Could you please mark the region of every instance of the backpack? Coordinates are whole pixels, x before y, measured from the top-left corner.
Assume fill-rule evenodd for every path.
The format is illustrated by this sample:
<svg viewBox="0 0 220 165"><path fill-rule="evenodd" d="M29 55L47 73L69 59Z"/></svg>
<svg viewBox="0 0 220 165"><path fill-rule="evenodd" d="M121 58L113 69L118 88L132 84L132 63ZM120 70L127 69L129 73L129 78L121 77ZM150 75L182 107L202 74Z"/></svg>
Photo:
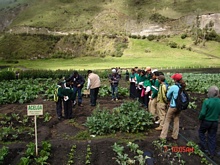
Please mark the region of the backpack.
<svg viewBox="0 0 220 165"><path fill-rule="evenodd" d="M189 104L189 97L186 91L184 90L181 89L183 88L179 88L177 99L175 100L176 102L176 106L177 110L182 111L182 110L186 110Z"/></svg>

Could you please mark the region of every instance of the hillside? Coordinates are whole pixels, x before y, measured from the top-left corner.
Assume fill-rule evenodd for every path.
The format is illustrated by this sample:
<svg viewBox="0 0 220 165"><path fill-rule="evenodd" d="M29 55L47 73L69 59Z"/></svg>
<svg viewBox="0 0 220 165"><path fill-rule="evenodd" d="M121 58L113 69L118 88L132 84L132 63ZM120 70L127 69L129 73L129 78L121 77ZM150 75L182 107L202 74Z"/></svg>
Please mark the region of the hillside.
<svg viewBox="0 0 220 165"><path fill-rule="evenodd" d="M154 31L165 31L167 34L170 30L175 31L183 30L186 26L191 25L194 21L195 15L199 14L199 15L211 13L216 13L220 11L220 6L218 0L214 0L208 3L206 0L79 0L81 1L73 0L6 0L0 2L0 30L10 30L14 32L18 29L20 30L25 27L45 28L52 31L73 32L83 31L89 33L116 33L120 32L131 33L143 32L147 30Z"/></svg>
<svg viewBox="0 0 220 165"><path fill-rule="evenodd" d="M17 60L24 59L28 60L57 58L72 59L78 57L87 57L104 58L113 63L112 57L121 57L123 65L127 59L127 65L131 65L130 61L136 62L142 65L143 61L136 61L135 57L139 57L145 59L151 59L151 63L159 62L152 57L160 58L161 65L167 67L163 64L166 56L169 64L175 58L177 62L181 61L182 66L200 66L202 59L207 59L206 66L216 66L219 62L219 46L220 36L215 33L215 31L220 34L220 24L219 20L220 16L219 12L220 6L217 0L214 0L209 3L204 0L83 0L79 1L75 0L6 0L0 2L0 31L2 31L0 38L0 59L7 60L7 63L13 63ZM212 25L211 30L204 27L212 21ZM190 58L192 62L186 62ZM159 37L152 36L150 35L155 35ZM102 66L98 65L99 69ZM182 37L187 39L183 40Z"/></svg>

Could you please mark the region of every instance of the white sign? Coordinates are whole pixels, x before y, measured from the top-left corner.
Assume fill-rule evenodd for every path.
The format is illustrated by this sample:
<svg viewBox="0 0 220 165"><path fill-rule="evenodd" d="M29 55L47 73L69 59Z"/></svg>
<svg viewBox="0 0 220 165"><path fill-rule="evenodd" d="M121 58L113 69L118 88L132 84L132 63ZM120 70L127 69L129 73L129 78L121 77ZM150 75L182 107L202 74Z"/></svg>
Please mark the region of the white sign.
<svg viewBox="0 0 220 165"><path fill-rule="evenodd" d="M27 105L27 115L30 116L43 115L43 105L41 104L37 105Z"/></svg>

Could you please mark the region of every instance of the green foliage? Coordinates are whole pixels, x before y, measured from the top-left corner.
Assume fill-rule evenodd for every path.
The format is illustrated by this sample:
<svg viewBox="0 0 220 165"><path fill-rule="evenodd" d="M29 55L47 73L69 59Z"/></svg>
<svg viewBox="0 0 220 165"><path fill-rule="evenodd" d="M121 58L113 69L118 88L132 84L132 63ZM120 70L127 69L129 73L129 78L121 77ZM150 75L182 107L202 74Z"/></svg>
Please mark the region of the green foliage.
<svg viewBox="0 0 220 165"><path fill-rule="evenodd" d="M20 140L25 137L25 138L29 139L33 138L34 129L33 128L32 122L30 121L31 119L24 115L14 114L16 113L12 113L10 114L2 114L0 123L2 127L1 126L0 133L0 140L4 142L12 141L16 140Z"/></svg>
<svg viewBox="0 0 220 165"><path fill-rule="evenodd" d="M19 103L23 104L23 103L32 101L36 98L37 98L39 94L41 94L45 96L45 97L49 99L53 99L53 92L55 88L56 84L51 78L49 79L43 79L37 78L39 79L24 79L5 81L0 82L1 87L0 89L0 93L2 96L0 99L0 104L13 103L19 102ZM50 93L46 91L50 91L52 93Z"/></svg>
<svg viewBox="0 0 220 165"><path fill-rule="evenodd" d="M155 13L151 15L149 19L152 21L159 23L164 23L172 19L169 19L169 18L162 15L158 13Z"/></svg>
<svg viewBox="0 0 220 165"><path fill-rule="evenodd" d="M6 156L7 156L9 152L9 148L5 146L3 146L0 150L0 164L4 164L4 160Z"/></svg>
<svg viewBox="0 0 220 165"><path fill-rule="evenodd" d="M68 160L67 165L71 165L74 164L74 158L76 150L76 145L74 144L71 148L71 149L68 155L69 156Z"/></svg>
<svg viewBox="0 0 220 165"><path fill-rule="evenodd" d="M177 48L178 46L178 44L177 43L172 41L172 42L169 43L169 46L172 48Z"/></svg>
<svg viewBox="0 0 220 165"><path fill-rule="evenodd" d="M0 71L0 81L7 80L11 80L15 79L15 73L11 71Z"/></svg>
<svg viewBox="0 0 220 165"><path fill-rule="evenodd" d="M25 153L23 157L21 157L19 164L19 165L36 164L45 165L43 164L48 164L47 162L49 158L51 149L51 143L47 141L42 141L42 145L40 149L39 155L36 156L35 149L36 148L35 144L31 142L27 144L27 148Z"/></svg>
<svg viewBox="0 0 220 165"><path fill-rule="evenodd" d="M59 39L60 38L55 36L49 35L39 35L19 34L15 35L11 34L4 34L3 38L0 41L0 56L4 59L26 59L43 58L47 58L50 53L52 53L56 43L57 43Z"/></svg>
<svg viewBox="0 0 220 165"><path fill-rule="evenodd" d="M187 34L185 33L181 35L181 39L185 39L187 36Z"/></svg>
<svg viewBox="0 0 220 165"><path fill-rule="evenodd" d="M88 128L91 134L102 135L107 134L114 133L118 131L123 132L128 132L135 133L145 131L150 128L153 123L152 120L153 119L151 114L144 109L141 108L139 103L137 102L126 102L120 105L120 107L113 109L113 113L110 113L110 111L103 109L105 110L96 109L90 118L89 116L85 124Z"/></svg>
<svg viewBox="0 0 220 165"><path fill-rule="evenodd" d="M201 151L199 147L196 143L192 141L188 141L187 146L192 147L194 150L194 152L190 152L189 155L194 154L199 155L197 156L201 157L201 163L203 164L210 165L209 161L206 159L205 154Z"/></svg>
<svg viewBox="0 0 220 165"><path fill-rule="evenodd" d="M141 150L140 150L138 145L134 143L130 142L127 145L127 146L130 150L130 152L132 152L136 155L131 158L131 156L129 156L129 153L124 153L124 146L119 145L116 143L115 142L113 146L112 147L114 152L117 154L116 161L119 165L136 164L135 162L138 162L139 165L144 165L146 161L146 159L151 158L147 156L144 157L143 154L145 153Z"/></svg>
<svg viewBox="0 0 220 165"><path fill-rule="evenodd" d="M151 35L147 36L147 38L150 42L151 41L157 38L158 37L154 35Z"/></svg>

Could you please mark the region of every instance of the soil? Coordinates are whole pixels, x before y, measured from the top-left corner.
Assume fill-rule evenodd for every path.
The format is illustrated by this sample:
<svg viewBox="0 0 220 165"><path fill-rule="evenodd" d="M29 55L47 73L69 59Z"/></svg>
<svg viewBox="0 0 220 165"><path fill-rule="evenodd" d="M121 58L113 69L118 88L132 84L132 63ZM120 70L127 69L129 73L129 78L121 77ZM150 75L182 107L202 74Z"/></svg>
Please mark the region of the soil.
<svg viewBox="0 0 220 165"><path fill-rule="evenodd" d="M73 137L79 133L88 129L83 125L91 114L92 114L95 108L89 105L89 97L83 97L83 107L75 106L73 109L74 118L70 120L58 120L56 116L55 105L54 101L49 101L39 98L28 104L14 104L0 105L1 114L7 114L14 113L22 115L27 115L27 105L32 104L43 104L44 109L44 113L48 112L53 118L48 122L43 122L42 118L37 118L38 130L38 143L47 140L51 142L52 146L51 155L49 159L49 164L54 165L66 165L68 161L68 155L70 152L72 145L76 145L76 151L74 157L74 165L84 165L88 143L91 147L91 165L116 165L116 154L113 152L112 147L115 142L126 145L125 141L129 141L132 135L125 133L116 133L115 135L99 137L88 137L87 140L75 140ZM180 131L179 138L175 145L182 146L186 146L187 141L193 141L197 143L199 142L198 137L198 132L199 124L198 115L203 101L206 96L204 94L190 93L190 96L198 98L196 100L197 110L189 109L181 112L180 123ZM170 164L168 159L158 156L158 153L152 143L154 140L158 139L160 132L154 129L158 125L154 125L150 131L144 133L145 137L143 138L133 137L132 141L138 145L143 152L147 151L152 152L155 163L159 165L164 164ZM26 138L24 137L15 142L5 143L0 143L0 147L6 145L9 147L10 151L4 164L17 165L19 162L26 149L26 145L30 142L34 142L34 137L30 138ZM98 98L98 102L101 109L106 108L110 110L121 105L125 101L132 101L126 97L121 98L117 101L111 101L111 97L105 97L103 98ZM189 156L187 153L183 153L182 158L190 165L200 164L201 158L193 155ZM220 159L213 158L216 164L220 164ZM220 146L220 140L217 138L217 145ZM218 130L217 137L219 137L220 133ZM170 131L168 136L172 136ZM129 151L128 150L125 146L125 151ZM208 156L208 160L212 161ZM219 146L216 151L219 151ZM30 118L34 118L31 115ZM33 119L31 119L32 123Z"/></svg>

